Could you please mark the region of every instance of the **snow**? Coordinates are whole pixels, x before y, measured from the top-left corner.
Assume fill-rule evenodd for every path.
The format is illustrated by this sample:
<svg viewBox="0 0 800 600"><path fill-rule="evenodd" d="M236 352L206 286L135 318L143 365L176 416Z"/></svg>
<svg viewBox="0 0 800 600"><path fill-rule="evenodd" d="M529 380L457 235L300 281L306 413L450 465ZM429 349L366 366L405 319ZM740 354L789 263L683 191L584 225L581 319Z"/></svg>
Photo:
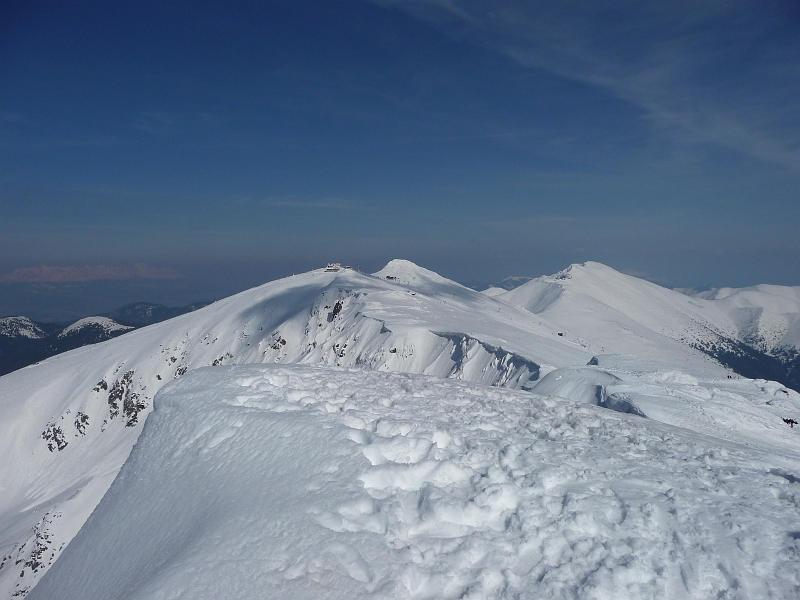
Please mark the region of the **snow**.
<svg viewBox="0 0 800 600"><path fill-rule="evenodd" d="M469 289L443 277L410 261L401 259L393 259L384 268L372 275L378 278L383 279L392 277L396 279L401 283L412 285L417 289L424 287L428 287L429 291L442 292L442 286L460 291Z"/></svg>
<svg viewBox="0 0 800 600"><path fill-rule="evenodd" d="M31 597L112 597L111 581L123 597L258 597L257 584L282 597L604 597L709 597L719 593L782 598L797 596L793 570L780 565L797 555L798 432L781 420L800 414L798 394L772 381L742 379L678 338L737 331L735 321L712 305L590 263L529 283L495 298L469 289L407 261L393 261L375 275L318 270L265 284L182 316L58 356L0 378L0 599L33 590Z"/></svg>
<svg viewBox="0 0 800 600"><path fill-rule="evenodd" d="M335 273L316 271L266 284L174 319L136 330L107 342L67 352L0 378L0 457L0 556L25 567L0 569L0 597L32 587L47 570L102 497L138 437L157 391L170 381L202 366L256 363L304 363L423 374L517 388L560 365L583 364L592 357L588 350L556 336L555 327L523 311L403 262L411 283L403 284L346 270ZM39 549L46 547L45 560L38 560Z"/></svg>
<svg viewBox="0 0 800 600"><path fill-rule="evenodd" d="M6 317L0 319L0 336L15 337L25 337L33 339L40 339L45 337L45 333L32 321L26 317Z"/></svg>
<svg viewBox="0 0 800 600"><path fill-rule="evenodd" d="M103 329L106 333L110 333L118 331L126 331L134 328L133 327L122 325L109 318L105 317L93 316L95 317L87 317L79 320L67 327L60 333L58 337L63 337L78 332L87 327L98 328Z"/></svg>
<svg viewBox="0 0 800 600"><path fill-rule="evenodd" d="M765 436L759 450L714 436L701 422L693 431L576 401L418 376L321 367L251 366L198 369L162 390L136 447L102 502L29 598L91 599L124 598L578 598L795 598L800 590L800 573L796 568L800 546L800 459L795 431L785 427L780 433L795 440L794 450ZM661 373L659 380L693 386L691 377Z"/></svg>

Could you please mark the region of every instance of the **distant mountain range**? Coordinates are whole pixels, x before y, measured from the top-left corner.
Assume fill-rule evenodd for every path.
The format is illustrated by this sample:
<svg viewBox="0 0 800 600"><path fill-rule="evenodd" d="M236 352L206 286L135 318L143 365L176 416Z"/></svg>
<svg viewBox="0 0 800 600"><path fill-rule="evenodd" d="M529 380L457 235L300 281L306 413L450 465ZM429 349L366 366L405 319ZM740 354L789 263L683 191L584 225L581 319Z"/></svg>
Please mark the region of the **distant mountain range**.
<svg viewBox="0 0 800 600"><path fill-rule="evenodd" d="M123 325L134 327L140 327L164 321L175 317L201 308L209 304L208 302L196 303L180 307L170 307L160 304L156 304L144 302L137 302L126 305L107 314L106 316Z"/></svg>
<svg viewBox="0 0 800 600"><path fill-rule="evenodd" d="M510 276L498 282L491 284L489 288L491 290L500 290L509 291L521 286L532 280L532 277L522 276Z"/></svg>
<svg viewBox="0 0 800 600"><path fill-rule="evenodd" d="M0 376L66 351L108 340L138 328L157 323L190 312L207 305L209 303L196 303L181 307L170 307L163 305L144 302L137 302L119 308L105 315L86 317L66 326L62 324L36 322L24 316L16 316L0 318Z"/></svg>

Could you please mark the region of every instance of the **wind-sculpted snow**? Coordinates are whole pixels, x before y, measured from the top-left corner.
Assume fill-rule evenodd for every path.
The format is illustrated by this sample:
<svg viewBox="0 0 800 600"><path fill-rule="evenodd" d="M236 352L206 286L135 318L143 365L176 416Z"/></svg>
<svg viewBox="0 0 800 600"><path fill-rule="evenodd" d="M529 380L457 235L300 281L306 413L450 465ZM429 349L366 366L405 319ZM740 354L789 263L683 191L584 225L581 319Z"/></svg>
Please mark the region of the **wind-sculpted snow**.
<svg viewBox="0 0 800 600"><path fill-rule="evenodd" d="M330 289L323 292L311 308L309 315L301 314L275 330L263 355L264 362L328 364L335 366L357 366L377 370L419 373L445 378L453 378L506 387L520 387L529 380L538 378L540 365L511 351L481 341L465 333L451 333L435 331L434 310L426 316L430 301L416 298L416 293L389 291L368 293L345 289ZM418 313L410 318L397 312L409 308ZM390 306L394 314L386 313Z"/></svg>
<svg viewBox="0 0 800 600"><path fill-rule="evenodd" d="M630 356L605 355L592 360L589 366L560 368L550 372L529 389L535 393L594 405L624 413L629 413L679 427L690 431L765 451L780 447L793 451L800 451L800 437L794 429L784 426L783 417L800 413L800 394L773 381L747 379L738 377L710 378L698 377Z"/></svg>
<svg viewBox="0 0 800 600"><path fill-rule="evenodd" d="M485 598L556 599L795 598L800 594L800 453L782 443L772 447L766 434L759 450L709 435L714 429L699 422L695 432L572 400L417 376L323 367L274 365L196 369L160 392L142 435L108 493L57 562L28 596L32 599L191 598ZM702 386L702 382L675 371L652 374L668 397L669 385ZM608 373L592 379L600 385L617 385L625 378ZM798 433L785 427L785 440Z"/></svg>

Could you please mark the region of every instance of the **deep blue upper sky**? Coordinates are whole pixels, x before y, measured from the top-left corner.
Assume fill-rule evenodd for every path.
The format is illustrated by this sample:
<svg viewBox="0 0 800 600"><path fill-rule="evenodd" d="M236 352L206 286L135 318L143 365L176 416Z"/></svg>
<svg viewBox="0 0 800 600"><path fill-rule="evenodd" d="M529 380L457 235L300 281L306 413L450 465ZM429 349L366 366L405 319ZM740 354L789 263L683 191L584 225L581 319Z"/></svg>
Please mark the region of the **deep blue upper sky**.
<svg viewBox="0 0 800 600"><path fill-rule="evenodd" d="M466 284L555 272L573 262L596 260L670 286L800 284L800 6L795 2L704 2L356 1L281 0L265 2L3 2L0 8L0 312L54 317L104 310L138 299L177 303L222 296L263 281L337 261L375 271L389 259L403 256Z"/></svg>

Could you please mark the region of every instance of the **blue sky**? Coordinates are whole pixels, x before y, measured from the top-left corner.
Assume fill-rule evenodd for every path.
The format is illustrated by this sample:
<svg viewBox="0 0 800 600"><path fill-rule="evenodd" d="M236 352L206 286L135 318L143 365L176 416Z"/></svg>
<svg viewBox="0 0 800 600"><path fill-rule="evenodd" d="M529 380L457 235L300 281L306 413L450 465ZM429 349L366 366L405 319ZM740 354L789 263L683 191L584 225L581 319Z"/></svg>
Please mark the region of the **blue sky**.
<svg viewBox="0 0 800 600"><path fill-rule="evenodd" d="M456 1L278 2L5 2L0 10L0 313L56 318L103 311L133 300L180 303L222 296L264 281L337 261L375 271L391 258L405 257L464 283L494 282L507 276L552 273L575 261L596 260L669 286L780 284L800 285L800 6L795 2L460 2Z"/></svg>

